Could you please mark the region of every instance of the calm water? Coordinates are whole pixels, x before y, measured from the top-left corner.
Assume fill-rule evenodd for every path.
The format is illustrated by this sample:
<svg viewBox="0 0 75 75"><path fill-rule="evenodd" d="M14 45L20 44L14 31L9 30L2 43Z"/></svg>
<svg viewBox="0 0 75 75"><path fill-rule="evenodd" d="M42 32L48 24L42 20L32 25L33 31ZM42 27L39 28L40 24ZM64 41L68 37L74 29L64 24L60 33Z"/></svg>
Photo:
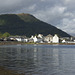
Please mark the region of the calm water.
<svg viewBox="0 0 75 75"><path fill-rule="evenodd" d="M25 75L75 75L75 45L3 45L5 46L0 46L0 64L1 66L5 66L6 68L10 68L9 69L18 71L20 73L25 73Z"/></svg>

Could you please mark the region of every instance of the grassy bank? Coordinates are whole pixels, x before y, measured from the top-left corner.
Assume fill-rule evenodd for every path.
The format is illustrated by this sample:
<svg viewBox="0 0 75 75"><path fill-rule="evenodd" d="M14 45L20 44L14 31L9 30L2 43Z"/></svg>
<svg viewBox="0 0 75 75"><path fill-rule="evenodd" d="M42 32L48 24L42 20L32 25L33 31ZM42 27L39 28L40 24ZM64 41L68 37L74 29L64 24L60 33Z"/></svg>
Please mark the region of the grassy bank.
<svg viewBox="0 0 75 75"><path fill-rule="evenodd" d="M26 75L24 74L19 74L15 71L13 71L6 69L2 67L0 67L0 75Z"/></svg>
<svg viewBox="0 0 75 75"><path fill-rule="evenodd" d="M0 41L0 45L13 45L22 44L20 45L29 44L38 44L36 43L28 43L30 42L26 43L25 42L21 42L13 41L15 42L11 41L2 41L1 43Z"/></svg>
<svg viewBox="0 0 75 75"><path fill-rule="evenodd" d="M22 44L20 45L29 44L36 44L49 45L75 45L75 43L31 43L27 42L29 43L21 42L15 42L17 41L13 42L7 41L9 42L5 41L2 41L4 42L0 42L0 45L13 45Z"/></svg>

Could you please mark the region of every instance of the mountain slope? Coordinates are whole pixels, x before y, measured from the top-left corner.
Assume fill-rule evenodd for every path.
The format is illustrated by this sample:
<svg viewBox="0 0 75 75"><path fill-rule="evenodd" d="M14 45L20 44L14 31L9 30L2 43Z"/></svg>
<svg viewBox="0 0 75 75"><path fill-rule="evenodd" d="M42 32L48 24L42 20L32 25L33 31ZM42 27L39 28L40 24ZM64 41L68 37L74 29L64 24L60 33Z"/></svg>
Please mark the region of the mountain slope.
<svg viewBox="0 0 75 75"><path fill-rule="evenodd" d="M7 32L13 35L24 35L29 36L37 34L39 34L39 33L44 35L53 34L51 35L57 34L62 37L70 37L70 35L63 31L51 25L46 23L39 20L33 16L29 14L25 14L23 13L21 14L8 14L0 15L0 32L5 33L3 32Z"/></svg>

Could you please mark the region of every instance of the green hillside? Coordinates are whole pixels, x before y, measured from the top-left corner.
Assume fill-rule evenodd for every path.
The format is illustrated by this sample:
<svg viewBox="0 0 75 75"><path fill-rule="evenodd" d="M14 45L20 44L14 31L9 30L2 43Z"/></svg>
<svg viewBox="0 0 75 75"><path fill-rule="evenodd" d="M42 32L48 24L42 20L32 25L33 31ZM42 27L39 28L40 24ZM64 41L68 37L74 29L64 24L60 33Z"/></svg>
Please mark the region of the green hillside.
<svg viewBox="0 0 75 75"><path fill-rule="evenodd" d="M44 35L53 34L51 35L57 34L62 37L70 37L70 35L63 31L51 25L39 20L32 15L28 14L27 14L21 13L23 14L8 14L0 15L0 32L3 33L7 32L11 34L12 35L24 35L29 36L37 34L39 34L39 33Z"/></svg>

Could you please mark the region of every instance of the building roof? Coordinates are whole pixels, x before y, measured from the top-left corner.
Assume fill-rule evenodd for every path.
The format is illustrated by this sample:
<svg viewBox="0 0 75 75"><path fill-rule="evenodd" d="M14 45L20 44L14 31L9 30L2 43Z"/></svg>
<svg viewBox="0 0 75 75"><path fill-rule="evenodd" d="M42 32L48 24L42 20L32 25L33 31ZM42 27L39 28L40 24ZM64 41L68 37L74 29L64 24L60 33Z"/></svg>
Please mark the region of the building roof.
<svg viewBox="0 0 75 75"><path fill-rule="evenodd" d="M50 34L45 37L54 37Z"/></svg>

